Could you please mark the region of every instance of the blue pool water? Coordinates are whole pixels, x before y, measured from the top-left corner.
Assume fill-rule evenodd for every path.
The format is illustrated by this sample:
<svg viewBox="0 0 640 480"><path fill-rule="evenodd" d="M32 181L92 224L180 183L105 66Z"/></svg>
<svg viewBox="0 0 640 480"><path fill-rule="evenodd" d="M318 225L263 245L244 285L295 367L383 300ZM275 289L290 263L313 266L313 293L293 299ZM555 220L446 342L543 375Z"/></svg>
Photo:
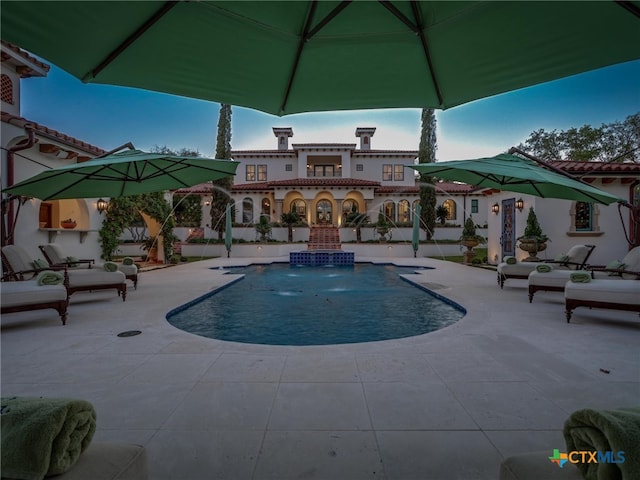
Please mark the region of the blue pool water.
<svg viewBox="0 0 640 480"><path fill-rule="evenodd" d="M399 277L400 273L411 274L416 269L360 264L350 267L325 266L321 267L276 264L267 266L258 265L240 269L234 269L232 273L246 273L244 279L169 313L166 318L173 326L194 334L216 339L246 343L278 345L319 345L368 342L415 336L437 330L458 321L464 314L464 310L457 305L444 301Z"/></svg>

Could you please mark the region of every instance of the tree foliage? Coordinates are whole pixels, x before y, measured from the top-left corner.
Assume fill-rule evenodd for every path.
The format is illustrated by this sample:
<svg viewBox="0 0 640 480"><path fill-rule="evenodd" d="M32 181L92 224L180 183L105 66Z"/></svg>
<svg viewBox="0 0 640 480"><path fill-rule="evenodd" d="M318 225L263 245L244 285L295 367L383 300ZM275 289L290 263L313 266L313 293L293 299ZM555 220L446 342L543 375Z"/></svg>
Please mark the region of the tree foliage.
<svg viewBox="0 0 640 480"><path fill-rule="evenodd" d="M110 261L120 242L119 238L126 228L138 221L141 212L146 214L160 223L164 249L165 258L170 258L173 251L173 244L177 239L173 234L173 229L175 225L171 207L164 197L164 192L153 192L145 194L111 198L105 219L99 232L99 237L102 251L101 258Z"/></svg>
<svg viewBox="0 0 640 480"><path fill-rule="evenodd" d="M548 132L542 129L532 132L528 138L517 147L545 161L556 160L585 161L640 161L640 112L627 117L624 121L618 121L596 127L587 125L577 128L573 127L566 130L555 130Z"/></svg>
<svg viewBox="0 0 640 480"><path fill-rule="evenodd" d="M225 229L225 224L226 206L231 201L230 193L233 182L233 177L229 176L218 180L213 181L212 198L210 213L212 229L218 232L218 238L222 240ZM232 114L231 105L225 104L221 104L217 129L216 146L215 159L231 159L231 116Z"/></svg>
<svg viewBox="0 0 640 480"><path fill-rule="evenodd" d="M436 200L435 183L432 177L421 174L419 178L420 189L421 221L422 228L424 229L428 240L432 239L436 221ZM437 140L436 139L436 121L434 109L422 109L422 118L421 137L419 146L418 159L418 163L432 163L436 161Z"/></svg>

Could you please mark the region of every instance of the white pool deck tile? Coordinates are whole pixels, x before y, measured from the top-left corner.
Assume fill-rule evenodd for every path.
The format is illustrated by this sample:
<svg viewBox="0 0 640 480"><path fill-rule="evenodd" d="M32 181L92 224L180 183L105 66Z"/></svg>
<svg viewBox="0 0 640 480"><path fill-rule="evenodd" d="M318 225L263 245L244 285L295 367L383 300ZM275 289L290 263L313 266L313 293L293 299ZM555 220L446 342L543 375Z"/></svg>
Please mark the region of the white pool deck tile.
<svg viewBox="0 0 640 480"><path fill-rule="evenodd" d="M479 480L497 478L501 459L517 453L563 447L562 425L572 411L582 408L613 408L640 404L640 317L629 312L577 308L570 325L565 322L562 293L544 292L528 302L525 281L509 280L502 291L497 285L495 272L424 258L385 258L381 262L417 267L409 278L463 306L468 311L461 321L438 332L403 339L359 344L303 347L269 346L218 341L180 331L165 321L167 312L229 282L239 274L227 267L287 259L229 259L222 258L141 273L138 290L130 289L125 303L114 292L76 293L71 298L67 325L63 327L53 309L3 315L0 342L2 395L77 397L92 402L97 412L96 441L139 443L147 447L151 480L268 479L308 479ZM141 335L120 338L117 333L140 329Z"/></svg>

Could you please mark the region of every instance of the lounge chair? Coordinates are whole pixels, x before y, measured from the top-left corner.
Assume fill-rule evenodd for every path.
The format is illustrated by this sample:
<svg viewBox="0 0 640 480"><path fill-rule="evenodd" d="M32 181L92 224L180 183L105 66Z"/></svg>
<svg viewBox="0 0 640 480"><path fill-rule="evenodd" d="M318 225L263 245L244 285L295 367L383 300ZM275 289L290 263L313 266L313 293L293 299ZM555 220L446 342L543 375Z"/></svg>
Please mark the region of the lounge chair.
<svg viewBox="0 0 640 480"><path fill-rule="evenodd" d="M503 262L498 265L497 272L497 280L502 290L505 280L512 278L519 279L528 279L530 273L534 271L539 264L544 263L553 265L557 269L576 270L583 269L595 246L593 245L584 245L580 244L572 247L563 259L547 260L540 262L517 262L513 263Z"/></svg>
<svg viewBox="0 0 640 480"><path fill-rule="evenodd" d="M565 311L567 323L571 320L573 310L578 307L583 306L594 308L610 309L636 312L640 313L640 270L636 264L635 270L615 270L621 275L617 280L613 277L597 278L585 283L569 281L565 286L564 292L565 298Z"/></svg>
<svg viewBox="0 0 640 480"><path fill-rule="evenodd" d="M103 264L96 264L94 259L78 259L67 255L59 244L50 243L45 245L40 245L39 248L45 257L48 263L55 266L64 265L70 268L103 268ZM118 270L125 274L125 277L133 282L134 289L137 289L138 277L138 269L135 264L131 265L118 264Z"/></svg>
<svg viewBox="0 0 640 480"><path fill-rule="evenodd" d="M126 279L124 273L119 271L111 272L99 268L83 269L69 269L64 266L52 266L43 260L39 261L47 264L41 267L34 265L34 259L21 247L14 245L8 245L2 248L2 260L9 278L20 281L32 279L41 271L46 269L61 270L66 272L65 285L67 292L67 299L74 293L78 291L90 291L115 288L124 302L126 299Z"/></svg>
<svg viewBox="0 0 640 480"><path fill-rule="evenodd" d="M528 279L529 284L528 288L529 298L531 304L534 294L538 291L554 291L561 292L565 290L565 286L570 279L571 274L574 270L558 269L555 268L548 272L540 272L535 270L529 274ZM584 269L590 272L593 279L601 279L618 280L623 278L622 273L619 268L609 268L603 265L587 265ZM618 263L624 265L624 269L632 271L636 271L640 270L640 247L636 247L628 252L625 257Z"/></svg>
<svg viewBox="0 0 640 480"><path fill-rule="evenodd" d="M27 280L25 281L3 281L0 290L0 296L1 302L0 313L3 314L43 309L54 309L58 311L63 325L66 325L68 300L67 297L67 290L63 284L51 285L41 285L35 280Z"/></svg>

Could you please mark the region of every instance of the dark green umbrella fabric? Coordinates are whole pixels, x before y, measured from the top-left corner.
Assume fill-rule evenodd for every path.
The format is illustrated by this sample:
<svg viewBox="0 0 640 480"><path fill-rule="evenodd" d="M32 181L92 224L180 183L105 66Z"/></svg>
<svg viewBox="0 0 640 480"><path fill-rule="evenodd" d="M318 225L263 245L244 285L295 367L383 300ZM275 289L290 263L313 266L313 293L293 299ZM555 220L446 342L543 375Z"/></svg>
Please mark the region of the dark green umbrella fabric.
<svg viewBox="0 0 640 480"><path fill-rule="evenodd" d="M480 187L490 188L527 194L545 198L554 198L605 204L606 205L624 200L597 188L544 168L532 160L526 159L510 154L501 154L493 157L467 160L449 161L415 165L409 166L419 172L445 180L456 181Z"/></svg>
<svg viewBox="0 0 640 480"><path fill-rule="evenodd" d="M15 184L3 191L11 194L38 198L44 200L74 198L116 197L182 188L234 175L239 163L228 160L216 160L199 157L185 157L143 152L138 150L128 150L97 159L48 170Z"/></svg>
<svg viewBox="0 0 640 480"><path fill-rule="evenodd" d="M148 1L3 1L0 37L51 62L85 82L130 86L247 107L278 115L301 112L390 107L447 108L489 96L640 58L640 1L604 1L395 1L202 1L180 2Z"/></svg>

